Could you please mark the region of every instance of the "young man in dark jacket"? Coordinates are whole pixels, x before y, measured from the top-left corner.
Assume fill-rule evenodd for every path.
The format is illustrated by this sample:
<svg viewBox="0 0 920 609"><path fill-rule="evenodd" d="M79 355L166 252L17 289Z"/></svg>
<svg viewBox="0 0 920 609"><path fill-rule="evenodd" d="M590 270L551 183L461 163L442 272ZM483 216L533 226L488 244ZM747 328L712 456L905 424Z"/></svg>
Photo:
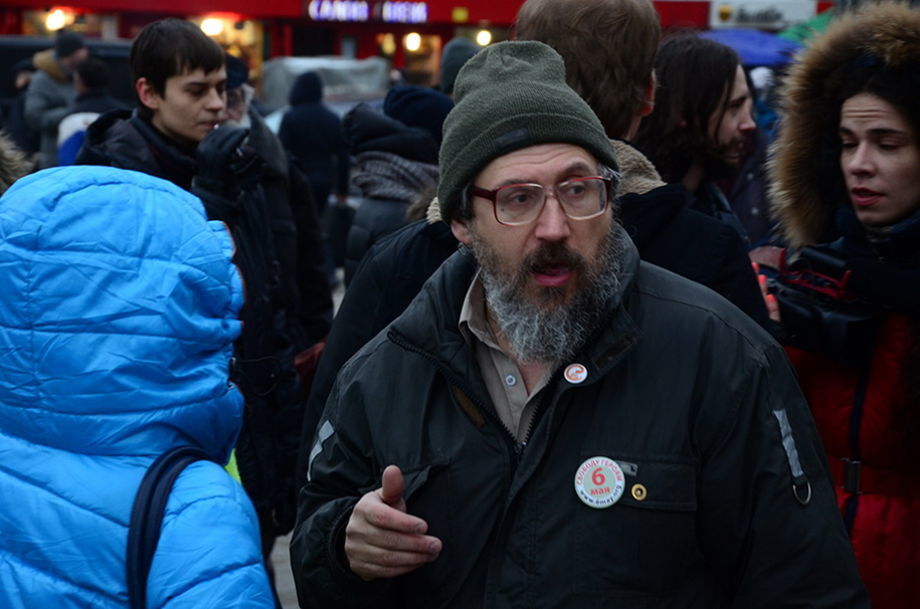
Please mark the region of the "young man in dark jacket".
<svg viewBox="0 0 920 609"><path fill-rule="evenodd" d="M291 555L302 606L325 607L746 607L869 607L842 524L812 421L781 348L761 329L715 293L643 261L615 219L616 157L598 117L566 83L562 58L542 42L512 42L493 45L469 61L456 82L457 105L445 123L439 196L442 215L466 250L445 261L403 315L367 345L343 369L330 396L309 459L307 484L302 491Z"/></svg>
<svg viewBox="0 0 920 609"><path fill-rule="evenodd" d="M170 181L200 197L211 220L223 220L231 230L237 250L234 260L244 279L246 301L241 312L243 332L235 344L235 356L231 379L240 387L246 402L243 426L236 448L237 464L244 487L255 505L267 554L276 535L285 533L293 524L293 464L297 443L296 430L302 416L300 389L293 367L294 343L290 335L283 280L272 227L285 219L269 214L262 159L243 143L249 130L220 123L225 120L227 80L224 51L191 23L176 19L165 19L146 26L132 44L130 62L139 103L135 111L117 111L103 115L89 127L77 164L103 164L144 172Z"/></svg>

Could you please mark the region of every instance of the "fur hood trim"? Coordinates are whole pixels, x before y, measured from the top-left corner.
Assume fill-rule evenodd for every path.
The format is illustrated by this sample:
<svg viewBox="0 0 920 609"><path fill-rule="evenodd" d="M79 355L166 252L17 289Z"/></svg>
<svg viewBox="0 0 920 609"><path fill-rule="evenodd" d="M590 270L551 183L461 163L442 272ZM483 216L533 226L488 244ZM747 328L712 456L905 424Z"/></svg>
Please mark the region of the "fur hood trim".
<svg viewBox="0 0 920 609"><path fill-rule="evenodd" d="M0 194L4 193L15 181L29 172L31 168L25 154L20 151L9 137L4 132L0 131Z"/></svg>
<svg viewBox="0 0 920 609"><path fill-rule="evenodd" d="M69 77L65 74L62 68L56 59L54 53L54 48L37 52L33 57L33 65L39 70L46 72L51 78L60 83L66 83L70 81Z"/></svg>
<svg viewBox="0 0 920 609"><path fill-rule="evenodd" d="M920 12L903 5L888 2L869 6L858 12L845 14L798 56L786 79L782 96L783 119L780 135L772 148L770 197L773 216L777 219L784 237L791 246L798 247L819 242L832 222L835 211L840 204L831 194L834 190L818 180L819 164L824 157L822 143L830 129L836 130L836 125L827 124L838 115L827 107L828 100L837 100L840 79L831 77L839 68L867 53L883 61L887 67L897 67L909 62L920 60Z"/></svg>

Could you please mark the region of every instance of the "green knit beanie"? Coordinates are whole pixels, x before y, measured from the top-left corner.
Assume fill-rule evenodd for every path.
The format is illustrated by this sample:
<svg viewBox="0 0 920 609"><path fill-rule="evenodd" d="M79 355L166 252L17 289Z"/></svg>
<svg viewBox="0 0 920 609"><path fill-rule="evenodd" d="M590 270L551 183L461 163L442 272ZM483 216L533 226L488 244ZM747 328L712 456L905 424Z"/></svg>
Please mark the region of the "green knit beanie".
<svg viewBox="0 0 920 609"><path fill-rule="evenodd" d="M566 84L563 59L551 47L536 41L500 42L483 50L467 62L460 72L454 88L456 104L445 120L440 155L440 179L438 194L442 218L448 222L454 218L461 201L462 191L493 159L523 148L546 143L567 143L582 147L611 169L617 169L614 151L601 123L587 103Z"/></svg>

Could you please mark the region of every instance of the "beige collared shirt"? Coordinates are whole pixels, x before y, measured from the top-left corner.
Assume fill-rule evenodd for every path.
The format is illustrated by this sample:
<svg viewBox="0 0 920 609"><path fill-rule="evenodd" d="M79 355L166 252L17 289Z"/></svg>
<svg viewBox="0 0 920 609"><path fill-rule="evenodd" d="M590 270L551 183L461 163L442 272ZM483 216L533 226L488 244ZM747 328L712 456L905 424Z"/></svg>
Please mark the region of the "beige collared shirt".
<svg viewBox="0 0 920 609"><path fill-rule="evenodd" d="M459 320L459 328L475 354L488 393L499 417L518 442L526 442L530 424L539 395L548 382L552 369L551 365L542 379L528 392L522 375L517 365L500 347L487 318L483 286L477 271L465 297Z"/></svg>

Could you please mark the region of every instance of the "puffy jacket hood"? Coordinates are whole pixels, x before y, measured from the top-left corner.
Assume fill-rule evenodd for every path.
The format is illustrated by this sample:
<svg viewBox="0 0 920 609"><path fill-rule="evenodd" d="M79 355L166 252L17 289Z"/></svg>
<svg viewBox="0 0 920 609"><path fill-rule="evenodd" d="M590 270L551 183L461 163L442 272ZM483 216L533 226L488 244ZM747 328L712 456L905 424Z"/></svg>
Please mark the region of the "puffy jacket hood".
<svg viewBox="0 0 920 609"><path fill-rule="evenodd" d="M307 72L300 75L295 82L290 94L289 100L290 106L313 103L319 103L323 95L323 86L320 77L314 72Z"/></svg>
<svg viewBox="0 0 920 609"><path fill-rule="evenodd" d="M230 261L234 246L224 224L208 221L199 199L167 182L144 174L107 167L76 166L50 169L22 178L0 200L0 322L0 432L42 445L76 453L99 455L155 455L181 442L197 445L215 459L226 459L241 425L242 399L227 380L233 342L242 328L237 316L243 300L241 279Z"/></svg>
<svg viewBox="0 0 920 609"><path fill-rule="evenodd" d="M438 160L439 145L427 130L417 127L410 127L393 118L385 115L362 103L356 106L345 115L342 124L343 135L350 152L355 155L365 152L385 152L394 154L409 160L432 164L436 164Z"/></svg>
<svg viewBox="0 0 920 609"><path fill-rule="evenodd" d="M821 242L833 224L836 209L840 204L840 190L821 177L829 173L824 169L840 161L828 151L828 142L837 135L838 111L829 111L828 104L837 104L847 77L847 66L867 54L882 61L886 67L898 67L920 59L920 13L903 5L884 4L846 15L836 22L801 55L790 70L782 96L781 107L785 108L780 135L772 149L773 159L770 165L772 184L770 193L772 210L787 241L795 247Z"/></svg>

